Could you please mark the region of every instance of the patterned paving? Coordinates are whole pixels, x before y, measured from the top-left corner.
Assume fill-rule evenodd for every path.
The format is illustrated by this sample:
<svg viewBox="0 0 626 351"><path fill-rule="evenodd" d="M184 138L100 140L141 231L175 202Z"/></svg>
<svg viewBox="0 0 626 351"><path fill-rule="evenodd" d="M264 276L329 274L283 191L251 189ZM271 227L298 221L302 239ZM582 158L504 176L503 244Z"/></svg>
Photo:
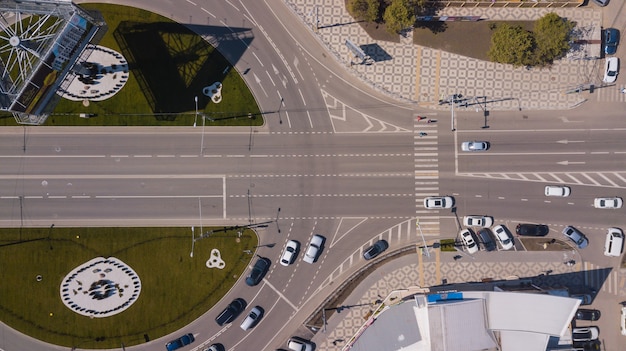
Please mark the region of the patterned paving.
<svg viewBox="0 0 626 351"><path fill-rule="evenodd" d="M567 58L557 62L549 68L528 70L474 59L437 50L413 45L411 33L396 42L374 42L346 11L343 1L323 0L286 0L287 4L313 29L319 20L319 30L312 29L333 55L352 73L375 88L397 98L419 102L423 106L431 108L444 108L437 105L440 98L453 94L462 94L467 97L487 97L490 110L541 109L563 109L573 107L589 99L600 99L604 101L622 101L626 96L615 95L616 87L612 95L583 93L571 94L566 93L584 84L602 85L601 76L603 61L595 59L601 50L599 44L581 45ZM534 20L552 10L561 16L577 22L579 37L590 40L600 40L601 10L591 8L546 9L512 8L445 8L441 14L454 16L471 15L491 20ZM345 40L350 40L364 49L374 59L372 64L351 64L354 59L345 44Z"/></svg>

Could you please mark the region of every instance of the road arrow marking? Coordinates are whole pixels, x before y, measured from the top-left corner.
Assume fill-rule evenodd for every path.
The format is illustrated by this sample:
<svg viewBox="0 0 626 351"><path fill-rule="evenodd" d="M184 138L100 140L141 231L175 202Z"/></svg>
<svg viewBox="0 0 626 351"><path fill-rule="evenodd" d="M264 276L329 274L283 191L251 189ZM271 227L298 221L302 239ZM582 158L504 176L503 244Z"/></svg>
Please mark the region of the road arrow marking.
<svg viewBox="0 0 626 351"><path fill-rule="evenodd" d="M557 162L557 164L568 166L567 165L581 164L585 164L586 162L575 161L577 162L570 161L566 161L568 160L564 161Z"/></svg>

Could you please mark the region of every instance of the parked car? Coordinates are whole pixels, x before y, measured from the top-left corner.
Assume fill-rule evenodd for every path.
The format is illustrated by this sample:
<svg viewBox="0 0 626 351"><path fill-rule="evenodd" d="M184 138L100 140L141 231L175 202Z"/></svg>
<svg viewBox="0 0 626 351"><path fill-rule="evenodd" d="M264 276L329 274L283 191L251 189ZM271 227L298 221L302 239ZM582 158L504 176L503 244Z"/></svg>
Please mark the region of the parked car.
<svg viewBox="0 0 626 351"><path fill-rule="evenodd" d="M379 240L376 242L370 247L365 250L363 254L363 257L367 260L373 259L388 248L388 244L387 241L383 240Z"/></svg>
<svg viewBox="0 0 626 351"><path fill-rule="evenodd" d="M452 208L454 204L454 200L452 197L446 196L438 196L436 197L428 197L424 199L424 207L428 209L433 209Z"/></svg>
<svg viewBox="0 0 626 351"><path fill-rule="evenodd" d="M613 227L608 229L608 231L605 242L604 251L604 255L607 256L618 257L622 255L623 249L624 239L624 235L621 229Z"/></svg>
<svg viewBox="0 0 626 351"><path fill-rule="evenodd" d="M599 335L599 331L598 327L592 326L588 327L578 327L573 329L572 338L573 341L582 341L595 340L597 339Z"/></svg>
<svg viewBox="0 0 626 351"><path fill-rule="evenodd" d="M495 235L503 250L510 250L514 245L512 236L509 233L507 228L503 225L498 225L494 227L493 231Z"/></svg>
<svg viewBox="0 0 626 351"><path fill-rule="evenodd" d="M602 7L607 5L609 1L610 0L592 0L593 2L597 4L597 5Z"/></svg>
<svg viewBox="0 0 626 351"><path fill-rule="evenodd" d="M615 55L619 41L619 31L614 28L608 28L603 30L604 38L604 53L607 55Z"/></svg>
<svg viewBox="0 0 626 351"><path fill-rule="evenodd" d="M470 215L468 216L464 216L463 219L463 224L468 227L480 227L487 228L492 226L493 224L493 218L488 216Z"/></svg>
<svg viewBox="0 0 626 351"><path fill-rule="evenodd" d="M603 82L607 83L611 83L615 82L616 79L618 74L619 66L619 59L616 57L610 57L605 59L605 68L604 73Z"/></svg>
<svg viewBox="0 0 626 351"><path fill-rule="evenodd" d="M549 232L549 228L547 225L539 224L518 224L516 227L516 234L523 236L546 236Z"/></svg>
<svg viewBox="0 0 626 351"><path fill-rule="evenodd" d="M580 320L595 321L599 320L601 316L601 312L599 310L593 309L578 309L575 316L575 319Z"/></svg>
<svg viewBox="0 0 626 351"><path fill-rule="evenodd" d="M301 338L297 337L293 336L295 337L290 338L288 342L288 346L289 350L296 351L313 351L313 345L311 341Z"/></svg>
<svg viewBox="0 0 626 351"><path fill-rule="evenodd" d="M574 347L576 351L592 351L601 350L601 344L600 340L592 340L588 341L581 341L573 342L573 347Z"/></svg>
<svg viewBox="0 0 626 351"><path fill-rule="evenodd" d="M489 149L490 144L486 141L468 141L462 143L461 146L462 151L485 151Z"/></svg>
<svg viewBox="0 0 626 351"><path fill-rule="evenodd" d="M195 341L193 334L189 333L182 336L175 340L173 340L167 343L166 346L167 351L173 351L182 348L182 347L190 344Z"/></svg>
<svg viewBox="0 0 626 351"><path fill-rule="evenodd" d="M271 265L271 263L269 259L262 257L260 257L256 262L252 268L249 275L246 278L246 284L250 286L254 286L260 283L260 282L268 271Z"/></svg>
<svg viewBox="0 0 626 351"><path fill-rule="evenodd" d="M594 202L594 206L595 208L604 209L618 209L622 207L623 203L623 202L622 198L618 197L606 197L602 198L595 198Z"/></svg>
<svg viewBox="0 0 626 351"><path fill-rule="evenodd" d="M493 235L490 229L486 228L483 228L478 231L478 236L483 246L486 251L493 251L497 248L494 240L493 239Z"/></svg>
<svg viewBox="0 0 626 351"><path fill-rule="evenodd" d="M223 326L223 325L231 322L238 317L241 312L246 308L247 304L245 300L241 298L237 298L230 303L216 318L216 322L219 326Z"/></svg>
<svg viewBox="0 0 626 351"><path fill-rule="evenodd" d="M217 344L213 344L208 348L207 348L202 351L225 351L225 347L221 344L219 343L215 343Z"/></svg>
<svg viewBox="0 0 626 351"><path fill-rule="evenodd" d="M582 249L588 246L588 240L584 234L577 229L571 226L566 226L562 232L562 233L571 240L578 246L578 248Z"/></svg>
<svg viewBox="0 0 626 351"><path fill-rule="evenodd" d="M256 325L262 317L264 313L264 310L259 306L254 306L248 315L240 325L241 329L245 331L256 326Z"/></svg>
<svg viewBox="0 0 626 351"><path fill-rule="evenodd" d="M303 259L305 263L306 262L311 264L315 262L321 252L324 241L324 237L317 234L312 237Z"/></svg>
<svg viewBox="0 0 626 351"><path fill-rule="evenodd" d="M466 247L469 254L473 254L479 251L479 248L474 238L475 236L472 230L468 228L463 230L460 233L461 238L463 242Z"/></svg>
<svg viewBox="0 0 626 351"><path fill-rule="evenodd" d="M297 241L293 240L289 240L286 245L280 260L280 264L284 266L287 266L294 262L295 259L297 255L299 248L299 244Z"/></svg>
<svg viewBox="0 0 626 351"><path fill-rule="evenodd" d="M561 186L549 185L545 187L545 191L544 189L545 196L549 196L566 197L570 195L571 191L570 187L565 186Z"/></svg>
<svg viewBox="0 0 626 351"><path fill-rule="evenodd" d="M620 320L620 328L621 334L626 336L626 305L622 305L621 309Z"/></svg>

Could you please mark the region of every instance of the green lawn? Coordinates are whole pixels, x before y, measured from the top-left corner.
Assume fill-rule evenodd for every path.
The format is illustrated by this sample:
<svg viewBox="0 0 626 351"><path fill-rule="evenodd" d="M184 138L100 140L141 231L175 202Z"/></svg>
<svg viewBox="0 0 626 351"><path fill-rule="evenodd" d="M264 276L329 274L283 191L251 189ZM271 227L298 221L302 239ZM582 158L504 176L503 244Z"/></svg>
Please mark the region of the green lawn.
<svg viewBox="0 0 626 351"><path fill-rule="evenodd" d="M144 334L154 339L174 331L190 323L211 308L226 293L245 271L252 256L243 252L258 245L257 236L247 229L239 239L236 231L220 232L195 243L194 258L190 258L191 242L191 228L56 228L1 229L0 252L1 279L0 290L0 320L23 333L44 341L69 347L92 348L116 348L123 344L128 346L144 342ZM91 318L77 314L63 304L60 297L60 285L64 277L76 267L96 257L116 257L134 269L141 279L142 289L137 301L126 310L114 316L103 318ZM205 264L213 248L219 249L226 264L225 269L207 268ZM39 274L44 279L36 281Z"/></svg>
<svg viewBox="0 0 626 351"><path fill-rule="evenodd" d="M199 113L205 113L211 120L207 119L207 125L260 125L264 122L254 98L240 75L221 53L200 37L182 25L150 12L130 7L106 4L83 4L84 9L95 9L101 12L108 25L108 31L99 44L122 53L130 64L129 79L121 91L111 98L98 102L92 101L86 108L82 103L62 99L46 122L46 125L52 125L177 126L192 125L195 115L195 105L194 96L198 97ZM203 88L217 81L223 82L222 101L217 105L201 93ZM12 116L5 114L0 117L0 125L17 125ZM81 113L98 115L89 119L77 117ZM254 118L248 118L250 113Z"/></svg>

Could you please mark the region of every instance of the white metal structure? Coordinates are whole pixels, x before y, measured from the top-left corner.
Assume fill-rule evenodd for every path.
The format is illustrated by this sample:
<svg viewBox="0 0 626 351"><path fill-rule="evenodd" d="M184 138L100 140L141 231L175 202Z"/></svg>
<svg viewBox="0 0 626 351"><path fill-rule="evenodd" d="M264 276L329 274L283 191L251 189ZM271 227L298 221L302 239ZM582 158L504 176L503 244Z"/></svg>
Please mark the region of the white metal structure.
<svg viewBox="0 0 626 351"><path fill-rule="evenodd" d="M58 100L56 90L64 84L69 84L64 79L77 62L86 54L85 49L90 42L98 40L96 35L105 24L99 15L82 10L69 0L0 0L0 70L2 74L0 80L0 110L12 112L19 124L42 124Z"/></svg>

